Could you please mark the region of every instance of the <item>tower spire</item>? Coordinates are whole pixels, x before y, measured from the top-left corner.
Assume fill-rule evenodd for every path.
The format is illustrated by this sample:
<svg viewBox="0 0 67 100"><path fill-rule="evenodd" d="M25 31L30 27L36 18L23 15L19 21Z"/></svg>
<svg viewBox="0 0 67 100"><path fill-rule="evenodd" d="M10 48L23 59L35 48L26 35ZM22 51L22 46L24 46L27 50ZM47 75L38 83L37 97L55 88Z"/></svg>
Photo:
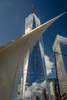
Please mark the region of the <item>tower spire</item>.
<svg viewBox="0 0 67 100"><path fill-rule="evenodd" d="M32 14L34 11L34 7L32 3Z"/></svg>

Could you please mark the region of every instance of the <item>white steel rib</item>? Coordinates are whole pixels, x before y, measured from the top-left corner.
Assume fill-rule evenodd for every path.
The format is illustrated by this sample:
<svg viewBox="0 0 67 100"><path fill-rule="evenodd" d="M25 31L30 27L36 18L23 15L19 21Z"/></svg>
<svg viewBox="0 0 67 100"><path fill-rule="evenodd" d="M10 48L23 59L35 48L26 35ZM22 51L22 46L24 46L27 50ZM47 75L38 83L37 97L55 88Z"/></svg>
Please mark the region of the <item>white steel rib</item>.
<svg viewBox="0 0 67 100"><path fill-rule="evenodd" d="M29 55L32 49L36 43L37 41L46 29L56 20L64 14L66 13L64 13L60 15L47 22L43 24L37 28L33 30L27 34L24 35L18 39L13 42L11 42L11 43L4 46L5 47L0 48L0 100L15 100L14 98L15 94L14 94L16 90L16 85L18 81L19 76L21 72L22 71L24 66L25 66L25 64L29 57Z"/></svg>

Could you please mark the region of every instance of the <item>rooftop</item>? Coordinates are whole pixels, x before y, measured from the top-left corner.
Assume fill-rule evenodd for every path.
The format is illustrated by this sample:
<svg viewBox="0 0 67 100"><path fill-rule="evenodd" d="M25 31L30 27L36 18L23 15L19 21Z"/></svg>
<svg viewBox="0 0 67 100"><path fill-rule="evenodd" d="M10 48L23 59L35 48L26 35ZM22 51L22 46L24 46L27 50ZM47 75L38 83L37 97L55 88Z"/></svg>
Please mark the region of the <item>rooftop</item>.
<svg viewBox="0 0 67 100"><path fill-rule="evenodd" d="M65 37L63 37L59 35L57 35L57 39L59 40L59 43L63 43L63 44L67 45L67 38Z"/></svg>

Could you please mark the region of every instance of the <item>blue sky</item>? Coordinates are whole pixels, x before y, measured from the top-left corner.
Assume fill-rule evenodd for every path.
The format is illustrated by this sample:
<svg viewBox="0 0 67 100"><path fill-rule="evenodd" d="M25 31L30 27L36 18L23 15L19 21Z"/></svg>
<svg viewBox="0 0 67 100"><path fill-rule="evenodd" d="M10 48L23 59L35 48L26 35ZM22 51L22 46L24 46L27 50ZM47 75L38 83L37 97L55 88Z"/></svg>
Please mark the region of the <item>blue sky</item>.
<svg viewBox="0 0 67 100"><path fill-rule="evenodd" d="M32 3L34 6L34 13L38 16L41 21L41 23L43 23L60 14L66 11L67 11L67 0L0 0L0 46L2 46L11 41L12 40L13 40L19 37L23 34L24 34L25 28L25 19L30 13L31 15L32 9ZM62 36L67 37L67 14L63 16L50 26L48 30L47 30L43 36L44 40L45 54L49 57L51 62L54 62L52 47L56 36L58 34Z"/></svg>

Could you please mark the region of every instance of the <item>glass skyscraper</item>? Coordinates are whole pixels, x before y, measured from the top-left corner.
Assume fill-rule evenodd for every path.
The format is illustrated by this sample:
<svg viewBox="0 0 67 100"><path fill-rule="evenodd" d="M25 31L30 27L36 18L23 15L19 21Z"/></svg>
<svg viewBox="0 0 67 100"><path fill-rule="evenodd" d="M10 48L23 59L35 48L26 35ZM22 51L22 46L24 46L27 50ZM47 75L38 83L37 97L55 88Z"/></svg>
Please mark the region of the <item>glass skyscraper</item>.
<svg viewBox="0 0 67 100"><path fill-rule="evenodd" d="M44 81L46 81L48 85L47 79L46 70L44 56L44 48L43 44L43 40L42 36L36 44L32 51L30 57L29 58L26 74L27 74L26 77L26 84L27 82L26 86L30 86L33 84L31 83L37 82L35 83L40 83ZM33 29L39 26L40 25L40 21L38 17L33 13L29 15L25 20L25 32L26 34L32 30Z"/></svg>
<svg viewBox="0 0 67 100"><path fill-rule="evenodd" d="M53 46L54 55L55 59L56 67L56 72L59 83L60 92L61 96L62 96L65 92L67 96L67 38L65 38L61 36L58 35L56 38L56 39Z"/></svg>

